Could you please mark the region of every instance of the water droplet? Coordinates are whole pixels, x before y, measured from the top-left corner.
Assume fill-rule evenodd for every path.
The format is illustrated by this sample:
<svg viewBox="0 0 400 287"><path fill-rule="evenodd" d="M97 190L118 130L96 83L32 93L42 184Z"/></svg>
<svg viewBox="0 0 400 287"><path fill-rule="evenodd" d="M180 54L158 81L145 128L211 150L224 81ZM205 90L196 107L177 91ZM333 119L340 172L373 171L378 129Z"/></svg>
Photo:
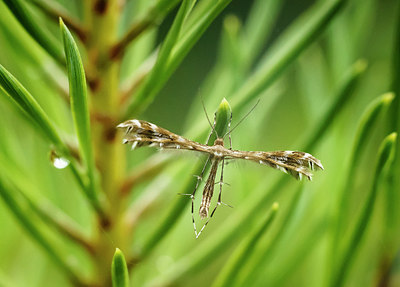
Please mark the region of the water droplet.
<svg viewBox="0 0 400 287"><path fill-rule="evenodd" d="M56 157L55 159L54 157L53 163L54 167L56 167L58 169L62 169L66 168L69 164L70 163L67 159L60 157Z"/></svg>
<svg viewBox="0 0 400 287"><path fill-rule="evenodd" d="M63 169L65 168L69 165L70 161L65 158L58 156L54 150L52 150L50 154L50 159L54 167L58 169Z"/></svg>

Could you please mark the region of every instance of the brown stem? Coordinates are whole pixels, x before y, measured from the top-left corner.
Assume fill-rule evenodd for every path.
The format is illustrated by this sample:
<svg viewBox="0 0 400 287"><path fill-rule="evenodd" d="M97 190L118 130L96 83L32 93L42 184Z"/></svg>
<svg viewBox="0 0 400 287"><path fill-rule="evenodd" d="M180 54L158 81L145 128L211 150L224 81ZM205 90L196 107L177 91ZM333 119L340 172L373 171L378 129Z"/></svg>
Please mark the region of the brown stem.
<svg viewBox="0 0 400 287"><path fill-rule="evenodd" d="M126 88L121 91L121 98L120 102L122 106L123 105L127 103L130 98L130 97L137 89L143 82L146 77L148 73L148 71L143 72L145 73L140 73L132 82L130 86Z"/></svg>
<svg viewBox="0 0 400 287"><path fill-rule="evenodd" d="M160 24L163 18L168 14L170 10L174 8L181 0L159 0L151 7L149 9L143 17L131 25L129 29L121 39L117 43L113 45L109 52L111 59L116 59L121 57L126 47L143 32L149 28Z"/></svg>
<svg viewBox="0 0 400 287"><path fill-rule="evenodd" d="M69 106L70 102L69 93L68 80L64 72L60 70L60 67L56 65L52 62L51 61L47 61L42 64L43 77L44 76L46 80L48 80L49 84L53 85L54 87L58 92L63 101Z"/></svg>
<svg viewBox="0 0 400 287"><path fill-rule="evenodd" d="M129 101L130 97L138 88L144 81L154 65L157 57L157 51L155 52L147 58L145 62L140 66L135 76L126 80L121 89L121 100L119 104L124 105Z"/></svg>
<svg viewBox="0 0 400 287"><path fill-rule="evenodd" d="M69 13L60 5L53 1L52 2L45 0L37 1L39 0L31 0L32 3L58 24L59 17L61 17L70 30L74 31L83 42L85 41L87 32L77 20L73 19Z"/></svg>
<svg viewBox="0 0 400 287"><path fill-rule="evenodd" d="M167 165L169 156L165 155L157 154L149 159L143 164L131 172L129 176L125 180L121 186L120 191L123 196L127 196L132 189L138 184L152 178L164 169Z"/></svg>
<svg viewBox="0 0 400 287"><path fill-rule="evenodd" d="M379 287L385 287L390 286L390 281L391 277L390 277L393 264L396 258L396 256L391 255L388 253L384 253L384 254L381 259L380 265L378 270L376 286Z"/></svg>
<svg viewBox="0 0 400 287"><path fill-rule="evenodd" d="M154 207L160 197L160 194L164 191L166 187L166 183L170 183L164 179L164 184L160 183L156 181L155 183L157 187L155 189L153 185L143 193L141 198L137 200L130 206L126 212L124 220L124 225L129 235L132 235L137 224L143 217L147 213ZM163 187L159 186L163 184Z"/></svg>
<svg viewBox="0 0 400 287"><path fill-rule="evenodd" d="M66 216L59 213L52 212L51 216L48 212L50 210L49 205L42 206L38 207L43 211L40 214L44 219L52 225L61 233L72 239L72 241L76 242L86 250L92 255L94 254L95 250L93 243L80 232L76 227L71 224L72 219L68 221L68 219L64 217ZM54 207L50 209L54 211Z"/></svg>

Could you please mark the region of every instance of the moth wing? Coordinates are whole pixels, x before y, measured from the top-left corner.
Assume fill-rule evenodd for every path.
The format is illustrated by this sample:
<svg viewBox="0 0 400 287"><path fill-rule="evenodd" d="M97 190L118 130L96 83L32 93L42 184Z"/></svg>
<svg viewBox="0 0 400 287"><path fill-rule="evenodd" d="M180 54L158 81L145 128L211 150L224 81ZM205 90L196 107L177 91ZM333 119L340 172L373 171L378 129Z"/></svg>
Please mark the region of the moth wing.
<svg viewBox="0 0 400 287"><path fill-rule="evenodd" d="M300 180L304 176L311 180L312 176L311 170L318 169L324 169L320 161L311 155L307 153L294 151L276 151L272 152L252 151L247 152L237 151L231 151L228 158L237 158L255 161L261 164L265 164L289 174L296 178Z"/></svg>
<svg viewBox="0 0 400 287"><path fill-rule="evenodd" d="M269 163L269 165L275 168L285 172L291 175L297 179L301 179L302 176L306 176L310 181L312 177L310 170L323 169L321 162L310 154L308 153L296 151L276 151L274 152L265 152L264 155L265 160Z"/></svg>
<svg viewBox="0 0 400 287"><path fill-rule="evenodd" d="M140 120L133 119L122 123L117 126L118 128L125 129L125 135L123 141L124 144L132 144L132 148L147 146L157 147L163 149L178 149L191 150L199 152L208 153L205 145L200 144L196 142L191 141L187 139L149 122Z"/></svg>

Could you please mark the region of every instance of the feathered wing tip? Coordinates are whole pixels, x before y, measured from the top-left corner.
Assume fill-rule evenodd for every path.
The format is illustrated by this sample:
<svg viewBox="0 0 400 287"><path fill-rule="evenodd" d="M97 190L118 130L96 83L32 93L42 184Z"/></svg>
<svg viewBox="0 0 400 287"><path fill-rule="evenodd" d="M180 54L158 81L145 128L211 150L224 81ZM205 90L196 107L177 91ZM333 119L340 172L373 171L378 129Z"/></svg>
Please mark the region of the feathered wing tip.
<svg viewBox="0 0 400 287"><path fill-rule="evenodd" d="M128 121L126 121L121 123L117 125L117 128L122 128L120 129L127 128L129 125L130 120Z"/></svg>
<svg viewBox="0 0 400 287"><path fill-rule="evenodd" d="M124 138L123 139L123 144L132 144L132 149L145 146L156 147L162 149L193 149L192 147L187 145L187 140L169 131L155 125L149 122L140 120L133 119L124 122L118 125L117 128L126 129Z"/></svg>
<svg viewBox="0 0 400 287"><path fill-rule="evenodd" d="M134 133L140 132L140 130L144 128L142 127L147 123L144 121L134 119L132 120L128 120L117 125L117 128L124 129L126 129L126 135L133 132Z"/></svg>
<svg viewBox="0 0 400 287"><path fill-rule="evenodd" d="M148 122L134 119L133 120L129 120L119 124L116 128L125 129L125 135L122 141L123 144L132 144L132 149L143 146L148 146L153 144L152 139L154 137L156 126Z"/></svg>
<svg viewBox="0 0 400 287"><path fill-rule="evenodd" d="M284 151L283 153L288 157L290 158L300 165L310 169L311 170L316 170L320 169L322 170L324 169L320 161L321 160L319 160L308 153L296 151Z"/></svg>
<svg viewBox="0 0 400 287"><path fill-rule="evenodd" d="M312 180L312 174L310 171L319 169L323 170L324 169L321 163L318 159L314 157L310 154L304 152L292 151L279 151L275 152L269 152L266 156L266 160L272 167L280 170L291 175L298 180L301 180L304 175L308 180Z"/></svg>

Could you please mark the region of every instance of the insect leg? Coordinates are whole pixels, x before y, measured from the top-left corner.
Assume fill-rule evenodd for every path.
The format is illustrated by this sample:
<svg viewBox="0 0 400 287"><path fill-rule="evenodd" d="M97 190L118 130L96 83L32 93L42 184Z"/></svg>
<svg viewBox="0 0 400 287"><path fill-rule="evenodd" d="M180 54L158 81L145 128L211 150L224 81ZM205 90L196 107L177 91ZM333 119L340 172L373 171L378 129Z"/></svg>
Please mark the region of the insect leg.
<svg viewBox="0 0 400 287"><path fill-rule="evenodd" d="M211 130L210 134L208 136L206 143L206 145L208 145L211 137L213 133L213 130Z"/></svg>
<svg viewBox="0 0 400 287"><path fill-rule="evenodd" d="M197 239L197 230L194 217L194 206L195 194L197 190L204 175L204 173L208 164L208 163L210 160L211 156L209 156L206 161L204 165L200 175L198 176L195 188L190 196L191 200L191 213L194 230ZM211 137L211 134L210 135Z"/></svg>
<svg viewBox="0 0 400 287"><path fill-rule="evenodd" d="M213 216L216 211L217 207L222 204L222 185L224 184L223 181L223 175L224 161L224 157L222 160L222 164L221 175L219 184L220 188L219 191L218 200L214 208L206 222L203 226L199 232L199 233L196 234L196 238L198 238L203 230L204 230L207 225Z"/></svg>
<svg viewBox="0 0 400 287"><path fill-rule="evenodd" d="M232 150L232 144L231 133L230 126L231 128L232 117L232 113L231 111L230 119L228 125L228 130L229 138L230 148L228 149Z"/></svg>

